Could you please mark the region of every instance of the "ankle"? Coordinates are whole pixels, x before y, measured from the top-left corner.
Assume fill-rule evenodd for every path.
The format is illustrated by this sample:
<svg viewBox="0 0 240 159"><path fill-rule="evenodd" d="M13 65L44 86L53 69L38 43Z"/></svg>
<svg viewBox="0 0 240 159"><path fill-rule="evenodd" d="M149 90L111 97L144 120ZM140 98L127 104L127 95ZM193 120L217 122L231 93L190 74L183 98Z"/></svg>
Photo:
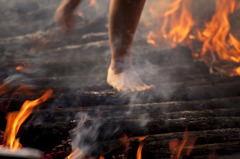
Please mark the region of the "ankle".
<svg viewBox="0 0 240 159"><path fill-rule="evenodd" d="M116 59L118 60L111 60L111 63L109 67L113 72L117 74L118 73L124 72L126 70L130 69L132 67L132 63L128 60L120 59Z"/></svg>

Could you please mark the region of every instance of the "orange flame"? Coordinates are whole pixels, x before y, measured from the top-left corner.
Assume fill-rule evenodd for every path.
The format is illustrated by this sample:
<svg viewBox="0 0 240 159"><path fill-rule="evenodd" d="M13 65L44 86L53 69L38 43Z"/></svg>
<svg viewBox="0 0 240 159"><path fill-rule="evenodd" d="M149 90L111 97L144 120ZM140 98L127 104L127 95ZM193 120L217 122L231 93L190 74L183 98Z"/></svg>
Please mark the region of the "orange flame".
<svg viewBox="0 0 240 159"><path fill-rule="evenodd" d="M240 43L230 32L231 26L228 18L229 14L230 14L234 13L236 4L236 0L216 0L216 12L213 16L210 22L209 22L205 24L205 28L202 32L198 30L198 34L199 38L203 43L202 52L201 51L202 60L205 61L207 60L203 57L208 53L211 53L211 62L216 63L218 60L233 61L239 64L240 60Z"/></svg>
<svg viewBox="0 0 240 159"><path fill-rule="evenodd" d="M144 142L142 142L147 136L139 138L138 137L139 142L141 142L137 151L137 159L142 159L142 151L144 144Z"/></svg>
<svg viewBox="0 0 240 159"><path fill-rule="evenodd" d="M235 74L239 76L240 76L240 67L236 67L238 68L235 68Z"/></svg>
<svg viewBox="0 0 240 159"><path fill-rule="evenodd" d="M171 159L180 159L184 156L189 156L191 154L192 150L194 147L196 141L196 137L195 136L191 136L188 134L188 130L186 129L183 136L183 141L182 139L181 144L178 139L174 139L174 140L169 142L169 146L171 153Z"/></svg>
<svg viewBox="0 0 240 159"><path fill-rule="evenodd" d="M21 125L27 118L32 112L32 109L38 105L44 102L51 96L53 92L52 90L48 90L43 96L33 101L28 101L30 100L25 101L21 108L19 112L9 113L8 117L7 118L7 126L5 132L6 146L7 146L14 150L18 149L22 147L20 143L16 140L16 136Z"/></svg>
<svg viewBox="0 0 240 159"><path fill-rule="evenodd" d="M160 30L159 27L156 27L154 32L152 31L148 34L147 38L150 43L153 41L160 40L161 36L165 39L171 40L170 41L172 46L176 46L178 44L183 42L188 36L194 24L194 22L192 18L192 15L189 8L191 7L192 1L193 0L174 0L170 5L170 9L166 11L163 15L164 18L162 26ZM150 13L155 21L159 21L159 17L157 13L158 7L156 8L152 7L152 4L150 8ZM191 39L194 36L190 36ZM155 2L154 0L154 5L156 5ZM179 14L180 10L182 12Z"/></svg>
<svg viewBox="0 0 240 159"><path fill-rule="evenodd" d="M71 159L77 152L78 154L79 149L77 148L78 149L74 150L71 154L67 156L67 159Z"/></svg>
<svg viewBox="0 0 240 159"><path fill-rule="evenodd" d="M68 157L67 155L67 159L77 159L84 158L85 155L81 153L79 148L76 148Z"/></svg>

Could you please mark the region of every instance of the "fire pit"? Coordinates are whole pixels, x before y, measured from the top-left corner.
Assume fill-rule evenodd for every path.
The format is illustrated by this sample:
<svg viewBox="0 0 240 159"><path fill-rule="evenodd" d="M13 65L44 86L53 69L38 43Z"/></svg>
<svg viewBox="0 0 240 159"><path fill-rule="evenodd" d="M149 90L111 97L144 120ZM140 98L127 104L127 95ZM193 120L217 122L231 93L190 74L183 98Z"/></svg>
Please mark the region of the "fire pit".
<svg viewBox="0 0 240 159"><path fill-rule="evenodd" d="M134 45L133 62L137 72L146 83L154 84L156 88L150 91L119 93L106 84L105 80L110 54L108 41L106 7L108 1L104 2L85 1L82 7L75 14L76 26L72 33L65 35L53 21L54 12L59 2L55 0L50 1L22 0L22 2L0 2L1 17L0 34L1 71L0 76L2 83L0 87L0 108L1 113L0 122L0 145L8 147L18 145L16 151L7 151L4 147L0 147L0 157L37 158L51 159L67 157L71 159L78 158L147 158L155 159L208 158L235 158L239 156L240 138L240 109L239 44L239 26L235 19L239 19L239 2L234 0L213 0L209 1L175 0L171 2L161 1L150 1L146 4L145 11L150 13L145 13L139 26ZM145 21L149 14L156 24ZM15 139L12 145L8 139L11 135ZM165 6L167 10L159 10L158 6ZM33 151L28 151L28 147L38 149Z"/></svg>

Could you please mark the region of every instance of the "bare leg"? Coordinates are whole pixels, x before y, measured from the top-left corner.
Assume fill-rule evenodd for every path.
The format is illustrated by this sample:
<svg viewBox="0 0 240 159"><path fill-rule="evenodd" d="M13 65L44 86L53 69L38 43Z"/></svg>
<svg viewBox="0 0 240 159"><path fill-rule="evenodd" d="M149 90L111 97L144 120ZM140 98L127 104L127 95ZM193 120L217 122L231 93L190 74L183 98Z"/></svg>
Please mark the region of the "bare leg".
<svg viewBox="0 0 240 159"><path fill-rule="evenodd" d="M55 16L55 20L60 23L60 24L63 28L65 31L66 32L70 32L73 26L73 15L74 11L77 7L81 1L82 0L63 0L56 11Z"/></svg>
<svg viewBox="0 0 240 159"><path fill-rule="evenodd" d="M133 40L134 35L139 21L143 7L145 3L145 0L111 0L110 8L109 13L109 33L110 45L112 54L111 63L108 70L107 81L109 84L119 91L140 91L149 89L154 86L147 86L139 77L135 71L132 65L131 48ZM70 32L72 28L73 24L73 13L74 11L81 1L82 0L63 0L59 6L55 14L55 20L59 22L62 26L66 32Z"/></svg>
<svg viewBox="0 0 240 159"><path fill-rule="evenodd" d="M111 51L112 55L111 59L111 63L108 70L107 82L112 86L119 91L140 91L149 89L154 86L148 86L144 84L135 71L132 65L131 48L133 40L134 35L145 3L145 0L111 0L110 8L109 13L109 35Z"/></svg>

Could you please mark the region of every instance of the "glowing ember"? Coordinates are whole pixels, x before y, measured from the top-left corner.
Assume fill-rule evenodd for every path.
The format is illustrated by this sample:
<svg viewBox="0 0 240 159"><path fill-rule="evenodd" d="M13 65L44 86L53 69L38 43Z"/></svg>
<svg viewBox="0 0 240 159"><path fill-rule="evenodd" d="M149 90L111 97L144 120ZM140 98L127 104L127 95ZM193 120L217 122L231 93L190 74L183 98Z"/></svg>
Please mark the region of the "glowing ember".
<svg viewBox="0 0 240 159"><path fill-rule="evenodd" d="M215 63L219 60L229 61L233 61L237 63L239 63L240 57L240 43L230 32L231 26L228 18L229 14L230 14L234 13L236 4L236 0L216 0L216 12L213 16L210 22L209 22L205 24L205 28L202 32L198 30L198 34L199 38L203 43L202 51L201 54L201 58L203 61L207 61L206 56L209 53L211 53L211 63Z"/></svg>
<svg viewBox="0 0 240 159"><path fill-rule="evenodd" d="M18 66L17 65L16 70L21 71L25 68L22 66Z"/></svg>
<svg viewBox="0 0 240 159"><path fill-rule="evenodd" d="M196 58L199 58L200 57L199 53L192 53L192 56Z"/></svg>
<svg viewBox="0 0 240 159"><path fill-rule="evenodd" d="M156 41L161 39L162 37L165 39L170 40L172 46L176 46L178 44L183 42L188 36L194 24L190 10L191 4L192 4L192 0L174 0L170 5L170 9L165 12L164 11L163 18L164 18L163 23L161 29L159 29L160 27L159 26L155 27L154 32L152 31L148 34L147 38L149 43L156 45L155 43L152 43L152 41ZM158 10L159 11L159 6L163 5L162 2L157 2L158 4L154 1L150 8L150 12L152 17L154 21L159 21L159 15ZM191 39L196 38L193 36L188 37ZM154 6L158 6L158 7L152 7ZM170 2L165 2L168 3ZM180 14L178 13L181 12Z"/></svg>
<svg viewBox="0 0 240 159"><path fill-rule="evenodd" d="M196 137L195 136L191 136L188 134L188 130L186 128L186 132L185 130L183 137L183 139L180 143L178 139L175 139L169 142L169 146L171 153L171 159L180 159L184 156L189 156L191 154L192 150L194 147L196 141Z"/></svg>
<svg viewBox="0 0 240 159"><path fill-rule="evenodd" d="M16 140L16 136L21 125L27 118L32 112L32 109L38 105L46 101L52 94L52 90L48 90L43 96L33 101L28 101L30 100L25 101L21 108L19 112L9 113L8 117L7 118L7 125L4 136L6 141L6 145L5 146L9 147L9 148L14 150L18 149L22 147L20 143Z"/></svg>

